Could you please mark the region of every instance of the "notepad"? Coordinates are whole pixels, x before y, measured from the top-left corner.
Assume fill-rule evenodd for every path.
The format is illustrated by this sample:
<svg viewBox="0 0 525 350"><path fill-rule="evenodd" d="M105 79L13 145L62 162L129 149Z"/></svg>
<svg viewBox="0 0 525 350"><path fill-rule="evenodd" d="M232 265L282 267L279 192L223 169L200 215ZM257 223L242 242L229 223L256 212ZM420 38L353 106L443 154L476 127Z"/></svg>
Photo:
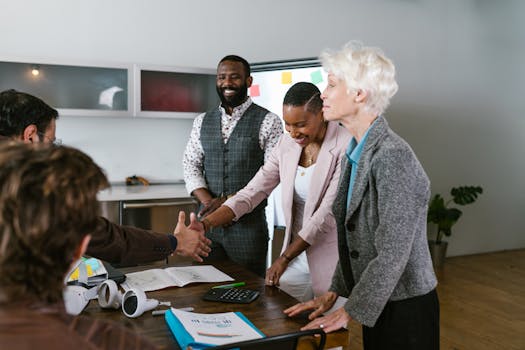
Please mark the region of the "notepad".
<svg viewBox="0 0 525 350"><path fill-rule="evenodd" d="M166 321L181 349L187 349L188 345L193 349L203 349L210 346L220 345L242 341L262 338L266 336L258 329L240 312L234 312L205 314L181 311L177 309L172 308L165 313Z"/></svg>
<svg viewBox="0 0 525 350"><path fill-rule="evenodd" d="M138 288L146 292L172 287L182 287L191 283L200 283L232 281L235 280L212 265L200 265L198 266L172 267L161 269L151 269L143 271L126 274L126 281L121 284L125 291L134 288Z"/></svg>

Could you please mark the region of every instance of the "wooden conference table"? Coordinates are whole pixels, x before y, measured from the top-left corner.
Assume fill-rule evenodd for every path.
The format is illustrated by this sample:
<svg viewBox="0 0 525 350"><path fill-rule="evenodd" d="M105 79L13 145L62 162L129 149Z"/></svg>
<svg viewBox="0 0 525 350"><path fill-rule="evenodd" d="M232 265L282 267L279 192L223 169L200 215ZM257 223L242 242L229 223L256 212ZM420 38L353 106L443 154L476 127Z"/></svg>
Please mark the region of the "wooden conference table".
<svg viewBox="0 0 525 350"><path fill-rule="evenodd" d="M264 279L258 276L241 266L229 261L224 262L214 262L213 265L239 282L243 281L247 284L243 288L258 290L261 294L255 301L249 304L231 304L205 301L201 299L202 295L214 285L227 284L233 282L213 283L197 283L188 285L181 288L176 287L147 293L148 298L152 298L162 301L170 301L174 308L193 307L196 313L214 313L234 311L240 311L257 327L267 336L275 335L297 331L303 326L308 323L307 314L292 318L287 317L283 312L284 309L297 303L295 299L275 287L265 286ZM135 319L127 318L121 310L105 310L100 308L97 301L93 299L83 313L88 316L115 321L148 338L162 349L180 349L177 344L165 321L163 316L153 316L150 311ZM348 345L348 331L341 330L327 335L326 348ZM156 265L154 266L144 266L120 269L125 273L160 267ZM175 262L161 267L190 265L188 262Z"/></svg>

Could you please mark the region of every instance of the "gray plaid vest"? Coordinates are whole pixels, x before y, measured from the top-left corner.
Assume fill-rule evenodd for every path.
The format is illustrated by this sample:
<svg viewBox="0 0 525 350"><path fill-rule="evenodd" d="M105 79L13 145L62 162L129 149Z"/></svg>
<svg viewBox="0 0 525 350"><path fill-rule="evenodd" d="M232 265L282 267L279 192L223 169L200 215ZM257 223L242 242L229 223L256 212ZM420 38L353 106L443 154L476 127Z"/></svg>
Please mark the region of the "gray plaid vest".
<svg viewBox="0 0 525 350"><path fill-rule="evenodd" d="M264 152L259 145L259 133L262 122L269 111L257 105L252 103L238 122L226 144L222 141L221 126L221 113L219 109L205 113L201 129L200 139L204 152L204 174L209 190L214 197L225 196L233 194L243 188L252 178L264 163ZM258 209L266 207L266 200L259 205Z"/></svg>

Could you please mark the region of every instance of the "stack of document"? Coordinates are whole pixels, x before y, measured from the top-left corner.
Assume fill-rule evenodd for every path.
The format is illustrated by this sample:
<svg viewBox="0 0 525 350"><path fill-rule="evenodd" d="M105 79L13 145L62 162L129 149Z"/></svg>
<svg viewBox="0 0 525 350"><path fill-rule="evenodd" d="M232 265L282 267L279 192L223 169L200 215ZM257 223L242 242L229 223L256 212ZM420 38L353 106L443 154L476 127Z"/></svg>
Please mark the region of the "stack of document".
<svg viewBox="0 0 525 350"><path fill-rule="evenodd" d="M207 347L226 344L255 339L263 338L266 336L258 329L240 312L217 313L211 314L203 314L183 311L172 308L165 313L166 321L181 349L186 349L189 347L194 350L207 348Z"/></svg>

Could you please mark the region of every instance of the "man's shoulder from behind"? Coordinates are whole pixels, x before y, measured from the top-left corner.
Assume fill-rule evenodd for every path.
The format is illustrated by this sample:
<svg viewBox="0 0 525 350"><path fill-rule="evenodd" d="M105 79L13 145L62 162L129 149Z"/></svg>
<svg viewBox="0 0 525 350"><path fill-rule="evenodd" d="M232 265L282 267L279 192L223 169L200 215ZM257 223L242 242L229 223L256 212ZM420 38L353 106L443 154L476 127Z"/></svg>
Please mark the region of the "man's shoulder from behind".
<svg viewBox="0 0 525 350"><path fill-rule="evenodd" d="M0 135L0 142L5 142L10 140L12 139L8 137L3 135Z"/></svg>
<svg viewBox="0 0 525 350"><path fill-rule="evenodd" d="M40 307L24 303L9 303L0 306L0 349L28 349L32 348L39 349L95 349L95 347L88 346L83 346L84 341L75 334L70 331L68 323L72 318L57 308L52 306L46 307Z"/></svg>
<svg viewBox="0 0 525 350"><path fill-rule="evenodd" d="M115 349L119 348L132 349L156 349L153 345L145 339L138 336L116 323L106 321L83 316L73 316L66 314L63 308L58 306L35 306L25 303L14 303L0 306L0 349L36 349L40 350L53 349L73 349L77 350L90 349Z"/></svg>

